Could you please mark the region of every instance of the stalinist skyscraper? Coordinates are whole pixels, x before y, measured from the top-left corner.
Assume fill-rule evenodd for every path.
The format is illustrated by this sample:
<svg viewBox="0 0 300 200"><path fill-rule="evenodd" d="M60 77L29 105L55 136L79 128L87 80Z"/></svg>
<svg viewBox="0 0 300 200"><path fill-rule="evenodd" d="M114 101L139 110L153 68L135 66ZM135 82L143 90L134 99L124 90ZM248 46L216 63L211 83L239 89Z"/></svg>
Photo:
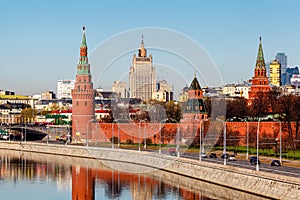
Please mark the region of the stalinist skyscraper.
<svg viewBox="0 0 300 200"><path fill-rule="evenodd" d="M138 52L138 56L134 55L132 65L130 68L129 77L129 83L130 97L133 98L140 98L144 101L147 101L152 98L152 93L156 91L156 74L155 69L153 66L152 59L152 55L147 56L147 51L144 46L144 41L142 36L141 46Z"/></svg>

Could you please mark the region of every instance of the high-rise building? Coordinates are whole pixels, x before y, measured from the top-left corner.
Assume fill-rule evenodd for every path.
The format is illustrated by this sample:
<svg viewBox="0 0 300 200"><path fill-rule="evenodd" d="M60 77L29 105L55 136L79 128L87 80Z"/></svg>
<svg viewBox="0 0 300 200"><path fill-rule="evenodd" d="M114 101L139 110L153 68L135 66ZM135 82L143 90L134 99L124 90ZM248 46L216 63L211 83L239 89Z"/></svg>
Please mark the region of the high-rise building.
<svg viewBox="0 0 300 200"><path fill-rule="evenodd" d="M95 89L93 89L92 77L90 70L90 65L88 62L87 46L86 41L85 31L85 27L83 27L83 33L82 40L80 48L80 58L77 67L76 81L74 87L71 92L72 94L72 133L73 141L75 142L81 137L87 134L86 132L88 128L89 123L91 123L94 118L95 114Z"/></svg>
<svg viewBox="0 0 300 200"><path fill-rule="evenodd" d="M130 68L129 77L129 84L130 98L139 98L143 100L143 101L147 101L151 99L152 97L153 92L155 92L156 88L156 74L155 67L153 67L152 60L152 55L147 56L147 51L144 47L144 42L142 37L141 46L138 52L138 56L134 55L132 64Z"/></svg>
<svg viewBox="0 0 300 200"><path fill-rule="evenodd" d="M71 91L71 90L75 88L74 87L75 81L73 80L61 80L57 81L57 99L68 98L66 99L72 98Z"/></svg>
<svg viewBox="0 0 300 200"><path fill-rule="evenodd" d="M248 105L250 106L255 99L258 98L260 92L265 98L270 89L270 87L268 83L268 78L266 75L266 71L264 58L262 45L261 40L261 36L259 46L258 53L256 61L256 65L254 71L254 76L253 76L251 81L252 83L249 93L248 92L249 98Z"/></svg>
<svg viewBox="0 0 300 200"><path fill-rule="evenodd" d="M279 61L279 62L281 66L281 77L284 77L285 72L286 74L287 64L287 55L285 55L285 53L280 52L276 54L275 59L275 60ZM283 79L282 80L282 85L285 85L286 83L285 81L287 80Z"/></svg>
<svg viewBox="0 0 300 200"><path fill-rule="evenodd" d="M276 86L281 86L281 66L278 60L273 60L270 65L270 77L269 75L270 84Z"/></svg>

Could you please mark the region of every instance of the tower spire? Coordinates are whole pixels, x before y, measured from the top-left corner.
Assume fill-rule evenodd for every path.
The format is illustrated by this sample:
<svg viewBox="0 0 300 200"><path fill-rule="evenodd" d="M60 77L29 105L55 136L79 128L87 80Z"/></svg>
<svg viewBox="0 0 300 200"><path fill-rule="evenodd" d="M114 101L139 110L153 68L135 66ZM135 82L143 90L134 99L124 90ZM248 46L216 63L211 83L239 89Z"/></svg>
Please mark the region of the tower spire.
<svg viewBox="0 0 300 200"><path fill-rule="evenodd" d="M258 52L257 57L256 64L256 68L260 68L265 69L265 64L263 52L262 43L262 37L260 36L259 40L260 38L260 40Z"/></svg>
<svg viewBox="0 0 300 200"><path fill-rule="evenodd" d="M82 32L83 32L82 37L81 47L87 47L86 40L85 32L85 28L83 25Z"/></svg>
<svg viewBox="0 0 300 200"><path fill-rule="evenodd" d="M82 39L80 47L80 56L77 69L77 73L80 74L89 74L90 72L90 66L88 62L87 46L85 32L85 27L83 27L82 30Z"/></svg>
<svg viewBox="0 0 300 200"><path fill-rule="evenodd" d="M145 48L144 47L144 43L143 36L142 34L141 46L139 50L139 57L147 57L147 52Z"/></svg>
<svg viewBox="0 0 300 200"><path fill-rule="evenodd" d="M143 34L141 37L141 48L145 48L144 47Z"/></svg>

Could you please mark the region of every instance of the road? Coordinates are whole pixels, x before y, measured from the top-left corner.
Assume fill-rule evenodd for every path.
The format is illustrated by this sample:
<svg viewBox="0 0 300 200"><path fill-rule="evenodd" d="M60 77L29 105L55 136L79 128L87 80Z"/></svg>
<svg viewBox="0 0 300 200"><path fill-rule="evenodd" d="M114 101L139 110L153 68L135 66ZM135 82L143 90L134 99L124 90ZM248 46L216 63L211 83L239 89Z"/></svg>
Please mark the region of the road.
<svg viewBox="0 0 300 200"><path fill-rule="evenodd" d="M285 165L285 162L287 165L287 161L284 161L282 166L270 166L271 160L267 159L259 159L261 160L261 164L259 166L259 170L261 171L284 175L289 176L300 178L300 168L296 167L288 166ZM256 165L254 165L250 164L249 160L242 159L238 157L235 161L231 161L227 160L226 164L230 166L232 166L249 169L256 170ZM221 165L225 164L224 163L224 159L219 158L202 158L202 162L210 162L217 163ZM183 153L182 157L199 160L199 156L197 154L193 153Z"/></svg>

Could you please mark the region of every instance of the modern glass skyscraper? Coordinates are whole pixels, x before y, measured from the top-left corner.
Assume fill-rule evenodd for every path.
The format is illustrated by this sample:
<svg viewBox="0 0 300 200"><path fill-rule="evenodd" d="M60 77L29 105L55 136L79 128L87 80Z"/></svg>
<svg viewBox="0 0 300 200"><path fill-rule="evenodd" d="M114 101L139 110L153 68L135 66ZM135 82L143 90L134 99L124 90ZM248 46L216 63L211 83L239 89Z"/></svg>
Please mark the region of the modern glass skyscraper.
<svg viewBox="0 0 300 200"><path fill-rule="evenodd" d="M280 52L276 54L275 59L276 60L278 60L281 66L281 77L285 77L285 75L287 67L287 55L285 55L285 53ZM285 85L286 83L286 79L284 78L282 78L282 85Z"/></svg>

